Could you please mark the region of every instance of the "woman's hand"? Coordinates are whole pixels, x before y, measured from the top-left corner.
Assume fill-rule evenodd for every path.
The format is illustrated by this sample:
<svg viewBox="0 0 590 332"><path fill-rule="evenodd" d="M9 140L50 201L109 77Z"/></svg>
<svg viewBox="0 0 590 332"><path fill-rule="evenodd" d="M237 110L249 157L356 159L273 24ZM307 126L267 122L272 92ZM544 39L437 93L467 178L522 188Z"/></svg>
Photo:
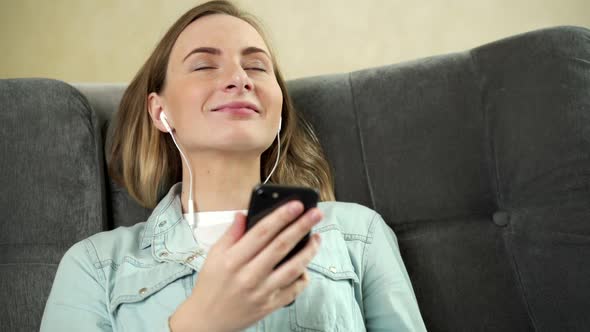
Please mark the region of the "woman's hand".
<svg viewBox="0 0 590 332"><path fill-rule="evenodd" d="M182 303L170 319L170 327L173 332L191 331L234 331L244 329L276 310L292 302L303 290L309 282L306 267L316 254L321 240L318 234L313 234L305 247L294 256L275 270L273 269L323 216L320 210L316 208L311 209L289 225L304 210L300 201L292 201L278 208L257 223L252 229L245 233L246 217L242 212L237 214L233 224L211 249L196 282L192 293L186 301Z"/></svg>

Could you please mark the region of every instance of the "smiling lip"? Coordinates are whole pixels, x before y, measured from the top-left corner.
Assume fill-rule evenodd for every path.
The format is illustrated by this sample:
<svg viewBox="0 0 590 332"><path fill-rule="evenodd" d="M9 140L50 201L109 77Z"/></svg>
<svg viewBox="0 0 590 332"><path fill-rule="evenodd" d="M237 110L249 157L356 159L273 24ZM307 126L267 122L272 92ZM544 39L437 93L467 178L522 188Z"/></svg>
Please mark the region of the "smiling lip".
<svg viewBox="0 0 590 332"><path fill-rule="evenodd" d="M233 114L246 115L248 114L259 113L258 108L254 104L246 102L233 102L224 104L214 108L211 112L229 112Z"/></svg>
<svg viewBox="0 0 590 332"><path fill-rule="evenodd" d="M215 111L213 112L218 113L223 113L230 114L238 116L249 116L257 114L257 112L249 108L222 108Z"/></svg>

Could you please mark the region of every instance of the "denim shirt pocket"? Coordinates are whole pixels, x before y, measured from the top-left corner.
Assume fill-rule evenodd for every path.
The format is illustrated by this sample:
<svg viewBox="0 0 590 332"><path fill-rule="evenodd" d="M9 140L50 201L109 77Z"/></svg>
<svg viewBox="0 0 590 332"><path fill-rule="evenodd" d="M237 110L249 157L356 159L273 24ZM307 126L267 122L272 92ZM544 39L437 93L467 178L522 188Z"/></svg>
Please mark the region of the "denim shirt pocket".
<svg viewBox="0 0 590 332"><path fill-rule="evenodd" d="M359 283L359 279L351 261L346 244L341 232L335 228L321 233L322 243L317 254L308 266L310 282L303 292L299 295L294 304L289 307L289 315L291 331L349 331L363 321L354 296L354 286Z"/></svg>
<svg viewBox="0 0 590 332"><path fill-rule="evenodd" d="M116 326L123 331L149 330L155 326L161 326L167 319L186 298L186 283L180 282L180 279L193 273L192 268L176 263L164 262L150 267L137 267L124 262L127 271L120 271L122 275L114 280L110 298L110 311Z"/></svg>

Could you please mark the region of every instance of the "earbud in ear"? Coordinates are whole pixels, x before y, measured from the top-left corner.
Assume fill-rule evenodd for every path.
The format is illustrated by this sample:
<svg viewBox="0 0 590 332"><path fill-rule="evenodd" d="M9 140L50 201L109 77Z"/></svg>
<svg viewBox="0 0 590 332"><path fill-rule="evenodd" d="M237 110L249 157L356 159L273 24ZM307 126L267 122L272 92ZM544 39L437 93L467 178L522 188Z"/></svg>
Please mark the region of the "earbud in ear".
<svg viewBox="0 0 590 332"><path fill-rule="evenodd" d="M167 118L164 112L161 112L160 115L160 119L163 123L167 131L170 133L172 132L172 130L170 126L167 121Z"/></svg>
<svg viewBox="0 0 590 332"><path fill-rule="evenodd" d="M278 131L280 134L282 123L282 117L280 117L279 126Z"/></svg>

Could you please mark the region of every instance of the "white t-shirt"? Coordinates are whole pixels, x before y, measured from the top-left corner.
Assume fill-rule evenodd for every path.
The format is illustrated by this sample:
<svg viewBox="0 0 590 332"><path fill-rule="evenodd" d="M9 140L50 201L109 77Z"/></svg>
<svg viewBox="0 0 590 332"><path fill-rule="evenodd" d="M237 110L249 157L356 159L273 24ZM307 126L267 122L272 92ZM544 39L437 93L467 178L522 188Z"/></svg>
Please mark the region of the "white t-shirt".
<svg viewBox="0 0 590 332"><path fill-rule="evenodd" d="M207 252L212 247L231 225L237 212L242 212L247 215L247 210L230 210L228 211L212 211L198 212L194 213L194 217L195 225L193 229L193 233L195 238L203 249ZM184 219L188 220L188 213L184 214Z"/></svg>

